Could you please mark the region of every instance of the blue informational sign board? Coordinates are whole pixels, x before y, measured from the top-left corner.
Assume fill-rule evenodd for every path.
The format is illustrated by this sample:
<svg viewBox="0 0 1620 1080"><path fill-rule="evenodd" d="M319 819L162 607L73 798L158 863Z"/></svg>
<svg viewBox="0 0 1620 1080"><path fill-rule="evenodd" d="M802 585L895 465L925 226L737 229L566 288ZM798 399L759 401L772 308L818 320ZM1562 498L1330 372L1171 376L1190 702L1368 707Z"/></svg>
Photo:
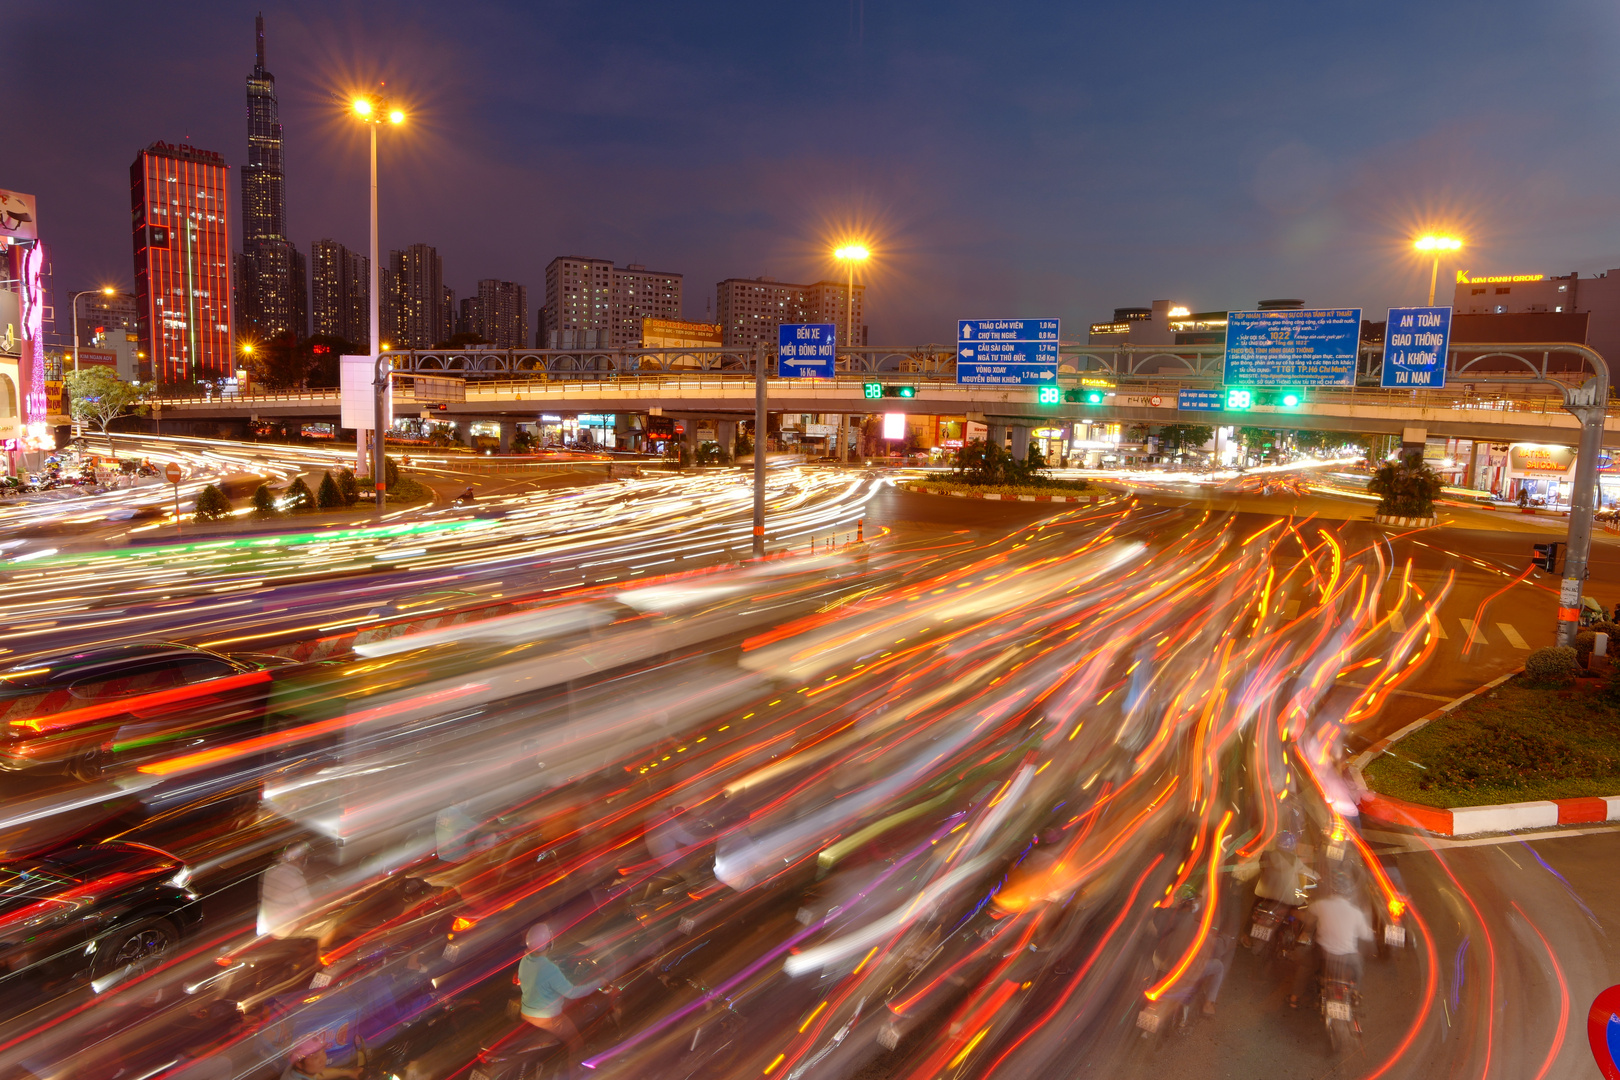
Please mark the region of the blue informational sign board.
<svg viewBox="0 0 1620 1080"><path fill-rule="evenodd" d="M1229 312L1223 377L1226 385L1251 386L1354 386L1362 309L1317 309Z"/></svg>
<svg viewBox="0 0 1620 1080"><path fill-rule="evenodd" d="M834 378L836 371L837 332L835 324L779 324L778 376L784 378Z"/></svg>
<svg viewBox="0 0 1620 1080"><path fill-rule="evenodd" d="M1225 405L1225 391L1217 389L1180 389L1178 393L1177 409L1191 411L1221 411Z"/></svg>
<svg viewBox="0 0 1620 1080"><path fill-rule="evenodd" d="M1384 345L1381 386L1387 388L1436 388L1445 386L1445 369L1452 312L1452 307L1404 307L1389 309Z"/></svg>
<svg viewBox="0 0 1620 1080"><path fill-rule="evenodd" d="M1055 383L1058 372L1060 321L1056 319L1007 319L1003 320L959 320L957 357L957 383L961 385L1034 385Z"/></svg>

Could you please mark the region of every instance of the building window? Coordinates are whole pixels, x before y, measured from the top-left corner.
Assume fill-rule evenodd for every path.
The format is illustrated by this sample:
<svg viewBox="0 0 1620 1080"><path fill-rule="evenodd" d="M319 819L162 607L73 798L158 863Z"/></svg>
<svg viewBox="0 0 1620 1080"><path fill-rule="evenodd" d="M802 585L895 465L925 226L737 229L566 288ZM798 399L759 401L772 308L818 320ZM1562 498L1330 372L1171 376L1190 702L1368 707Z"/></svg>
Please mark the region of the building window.
<svg viewBox="0 0 1620 1080"><path fill-rule="evenodd" d="M1475 288L1471 290L1471 295L1483 295L1488 291L1484 288Z"/></svg>
<svg viewBox="0 0 1620 1080"><path fill-rule="evenodd" d="M1564 309L1562 305L1557 305L1554 309L1555 312L1563 312Z"/></svg>
<svg viewBox="0 0 1620 1080"><path fill-rule="evenodd" d="M1495 291L1496 295L1503 295L1508 294L1512 291L1510 287L1497 287Z"/></svg>

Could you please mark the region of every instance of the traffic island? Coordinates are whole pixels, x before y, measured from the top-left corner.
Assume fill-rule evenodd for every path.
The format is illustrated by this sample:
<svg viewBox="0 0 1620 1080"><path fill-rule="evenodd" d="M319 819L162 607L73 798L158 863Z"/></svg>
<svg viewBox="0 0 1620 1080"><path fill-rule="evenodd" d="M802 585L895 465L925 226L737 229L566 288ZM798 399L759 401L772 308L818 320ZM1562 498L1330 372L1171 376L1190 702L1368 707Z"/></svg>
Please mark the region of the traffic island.
<svg viewBox="0 0 1620 1080"><path fill-rule="evenodd" d="M1424 517L1391 515L1380 513L1373 516L1376 524L1393 527L1415 529L1435 527L1438 523L1438 517L1433 515Z"/></svg>
<svg viewBox="0 0 1620 1080"><path fill-rule="evenodd" d="M1436 710L1367 750L1352 763L1352 772L1367 790L1360 810L1366 819L1453 836L1620 820L1620 679L1584 677L1562 684L1531 680L1521 672L1504 676Z"/></svg>
<svg viewBox="0 0 1620 1080"><path fill-rule="evenodd" d="M1110 494L1103 489L1085 481L1073 482L1055 481L1049 484L1027 485L980 485L948 481L929 480L925 482L912 481L902 482L899 486L910 492L970 498L1011 501L1078 503L1094 503Z"/></svg>

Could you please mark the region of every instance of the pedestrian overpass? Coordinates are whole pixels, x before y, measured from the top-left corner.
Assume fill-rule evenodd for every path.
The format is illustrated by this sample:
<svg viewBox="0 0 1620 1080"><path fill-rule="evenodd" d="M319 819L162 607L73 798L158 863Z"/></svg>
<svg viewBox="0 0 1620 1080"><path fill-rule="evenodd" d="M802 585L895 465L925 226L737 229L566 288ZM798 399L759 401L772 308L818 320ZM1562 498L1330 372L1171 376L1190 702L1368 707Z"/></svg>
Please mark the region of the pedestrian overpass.
<svg viewBox="0 0 1620 1080"><path fill-rule="evenodd" d="M756 363L767 366L767 409L776 413L960 415L1014 429L1087 421L1159 425L1188 423L1402 435L1418 428L1436 436L1575 445L1582 423L1566 408L1578 397L1591 397L1602 359L1584 346L1570 343L1453 344L1444 389L1380 389L1381 347L1362 349L1355 386L1310 388L1299 406L1258 405L1247 411L1182 410L1177 391L1220 387L1223 346L1061 346L1057 381L1061 389L1089 387L1103 392L1099 403L1039 404L1035 387L958 386L951 349L933 345L904 348L860 347L844 350L835 379L776 379L773 349L664 349L585 352L558 350L410 350L384 354L391 365L394 413L407 416L430 404L442 418L531 422L538 414L627 413L742 420L754 415ZM161 419L240 421L254 419L338 420L340 392L333 390L253 391L233 396L168 396L152 401ZM1604 430L1620 433L1620 408L1606 402ZM874 383L894 394L903 386L909 396L869 396Z"/></svg>

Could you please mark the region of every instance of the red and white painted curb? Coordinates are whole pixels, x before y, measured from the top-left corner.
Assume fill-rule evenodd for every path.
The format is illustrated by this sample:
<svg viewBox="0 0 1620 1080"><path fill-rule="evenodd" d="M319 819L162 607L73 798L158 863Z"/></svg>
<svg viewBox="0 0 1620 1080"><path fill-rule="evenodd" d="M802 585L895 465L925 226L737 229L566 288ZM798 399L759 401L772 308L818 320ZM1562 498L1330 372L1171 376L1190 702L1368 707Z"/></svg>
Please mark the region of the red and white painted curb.
<svg viewBox="0 0 1620 1080"><path fill-rule="evenodd" d="M1361 816L1367 820L1416 828L1441 836L1464 836L1571 825L1620 821L1620 795L1547 800L1443 809L1412 803L1369 790L1362 774L1368 764L1400 740L1429 723L1444 716L1468 700L1493 689L1520 673L1522 669L1502 676L1442 706L1376 743L1354 758L1349 766L1352 779L1358 791Z"/></svg>
<svg viewBox="0 0 1620 1080"><path fill-rule="evenodd" d="M908 489L913 491L952 497L1008 501L1073 503L1088 503L1094 505L1106 496L1099 495L1077 496L1012 494L951 491L919 484L908 485Z"/></svg>

